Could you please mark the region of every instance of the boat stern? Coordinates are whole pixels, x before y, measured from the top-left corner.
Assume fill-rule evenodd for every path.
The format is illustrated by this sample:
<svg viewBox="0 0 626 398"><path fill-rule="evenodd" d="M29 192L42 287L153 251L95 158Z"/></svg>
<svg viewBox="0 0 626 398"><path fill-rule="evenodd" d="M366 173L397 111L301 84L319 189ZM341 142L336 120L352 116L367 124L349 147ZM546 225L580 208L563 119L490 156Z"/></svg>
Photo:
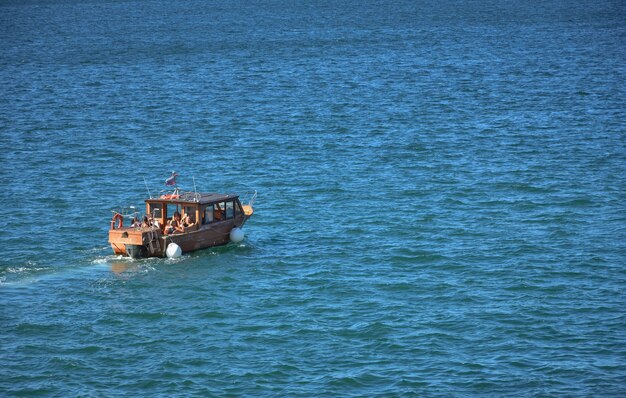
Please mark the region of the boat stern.
<svg viewBox="0 0 626 398"><path fill-rule="evenodd" d="M109 241L115 255L129 256L133 258L150 257L162 257L162 249L160 243L160 239L162 235L160 229L156 228L128 228L109 229Z"/></svg>

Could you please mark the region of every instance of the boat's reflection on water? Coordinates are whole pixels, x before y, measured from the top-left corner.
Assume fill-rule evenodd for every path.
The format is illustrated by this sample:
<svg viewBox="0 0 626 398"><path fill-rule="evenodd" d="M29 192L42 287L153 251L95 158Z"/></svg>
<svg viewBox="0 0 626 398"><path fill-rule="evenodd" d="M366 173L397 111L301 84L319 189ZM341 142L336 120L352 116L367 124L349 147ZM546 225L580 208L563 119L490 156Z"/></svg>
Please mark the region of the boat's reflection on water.
<svg viewBox="0 0 626 398"><path fill-rule="evenodd" d="M114 262L110 264L110 269L112 273L121 278L127 278L133 275L142 271L142 267L138 263L127 261L117 261L119 262Z"/></svg>

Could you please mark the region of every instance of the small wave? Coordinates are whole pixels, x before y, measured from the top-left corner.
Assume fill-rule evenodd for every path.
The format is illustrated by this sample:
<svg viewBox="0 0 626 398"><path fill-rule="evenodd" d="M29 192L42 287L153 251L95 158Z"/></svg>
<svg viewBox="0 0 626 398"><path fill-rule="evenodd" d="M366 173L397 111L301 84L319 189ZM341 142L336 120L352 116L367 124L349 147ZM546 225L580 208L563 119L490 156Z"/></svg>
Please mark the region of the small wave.
<svg viewBox="0 0 626 398"><path fill-rule="evenodd" d="M577 199L572 199L561 203L562 206L571 207L587 207L593 204L593 201L587 198L575 198Z"/></svg>
<svg viewBox="0 0 626 398"><path fill-rule="evenodd" d="M44 267L26 267L22 266L24 267L10 267L6 269L7 274L8 273L28 273L32 272L43 271L48 269L50 268Z"/></svg>
<svg viewBox="0 0 626 398"><path fill-rule="evenodd" d="M96 247L88 249L84 249L80 251L86 253L96 252L100 252L106 250L107 250L111 247L109 246L103 246L101 247Z"/></svg>
<svg viewBox="0 0 626 398"><path fill-rule="evenodd" d="M150 321L151 320L159 320L163 318L170 317L172 316L172 314L161 312L129 312L125 313L118 314L124 317L130 318L141 319Z"/></svg>
<svg viewBox="0 0 626 398"><path fill-rule="evenodd" d="M95 258L96 259L91 260L91 264L101 265L102 264L107 264L111 262L124 260L125 259L123 256L119 255L120 256L112 255L106 255L108 256L103 256ZM132 261L132 259L126 257L127 261Z"/></svg>

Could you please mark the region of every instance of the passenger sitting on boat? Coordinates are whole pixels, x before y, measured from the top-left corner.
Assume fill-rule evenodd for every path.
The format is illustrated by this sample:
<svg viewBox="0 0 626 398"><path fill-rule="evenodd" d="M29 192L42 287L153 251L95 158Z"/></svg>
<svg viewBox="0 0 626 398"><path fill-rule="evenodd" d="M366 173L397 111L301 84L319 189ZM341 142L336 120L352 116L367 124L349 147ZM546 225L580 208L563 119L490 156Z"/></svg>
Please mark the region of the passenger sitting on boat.
<svg viewBox="0 0 626 398"><path fill-rule="evenodd" d="M175 230L173 226L174 221L175 221L173 217L172 219L168 221L165 227L163 232L165 235L172 234L174 231Z"/></svg>
<svg viewBox="0 0 626 398"><path fill-rule="evenodd" d="M181 215L179 212L175 212L172 220L171 221L171 228L173 231L169 233L183 233L185 232L185 228L181 220Z"/></svg>
<svg viewBox="0 0 626 398"><path fill-rule="evenodd" d="M223 220L224 218L224 212L219 205L220 204L216 204L215 207L214 216L215 220Z"/></svg>
<svg viewBox="0 0 626 398"><path fill-rule="evenodd" d="M136 228L141 227L141 224L137 216L134 216L131 225L131 227Z"/></svg>
<svg viewBox="0 0 626 398"><path fill-rule="evenodd" d="M193 222L189 214L186 214L182 222L183 226L186 227L191 227L195 225L195 222Z"/></svg>
<svg viewBox="0 0 626 398"><path fill-rule="evenodd" d="M151 226L150 220L149 219L147 215L146 214L143 218L143 220L141 226L146 228Z"/></svg>

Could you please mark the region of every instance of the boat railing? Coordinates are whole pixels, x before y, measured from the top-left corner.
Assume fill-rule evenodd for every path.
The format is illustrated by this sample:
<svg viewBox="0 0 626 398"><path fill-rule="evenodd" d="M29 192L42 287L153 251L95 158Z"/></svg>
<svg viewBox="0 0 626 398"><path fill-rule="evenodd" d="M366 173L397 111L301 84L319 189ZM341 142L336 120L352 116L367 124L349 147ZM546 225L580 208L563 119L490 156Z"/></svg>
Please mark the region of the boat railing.
<svg viewBox="0 0 626 398"><path fill-rule="evenodd" d="M134 206L122 207L120 206L119 208L113 209L110 210L114 217L117 213L118 214L122 215L123 218L130 218L137 217L139 213L135 207Z"/></svg>
<svg viewBox="0 0 626 398"><path fill-rule="evenodd" d="M241 199L241 203L251 207L253 206L255 201L257 197L257 192L255 189L254 192L252 194L249 192L242 196Z"/></svg>
<svg viewBox="0 0 626 398"><path fill-rule="evenodd" d="M200 198L200 194L196 192L192 191L183 191L177 188L173 191L167 190L163 190L159 191L159 197L153 199L177 200L198 202Z"/></svg>
<svg viewBox="0 0 626 398"><path fill-rule="evenodd" d="M119 223L117 229L123 226L126 219L130 219L131 221L138 217L139 213L134 206L124 207L121 206L116 209L111 209L112 217L110 224L110 229L116 229L114 226L117 219ZM118 220L118 216L120 217Z"/></svg>

